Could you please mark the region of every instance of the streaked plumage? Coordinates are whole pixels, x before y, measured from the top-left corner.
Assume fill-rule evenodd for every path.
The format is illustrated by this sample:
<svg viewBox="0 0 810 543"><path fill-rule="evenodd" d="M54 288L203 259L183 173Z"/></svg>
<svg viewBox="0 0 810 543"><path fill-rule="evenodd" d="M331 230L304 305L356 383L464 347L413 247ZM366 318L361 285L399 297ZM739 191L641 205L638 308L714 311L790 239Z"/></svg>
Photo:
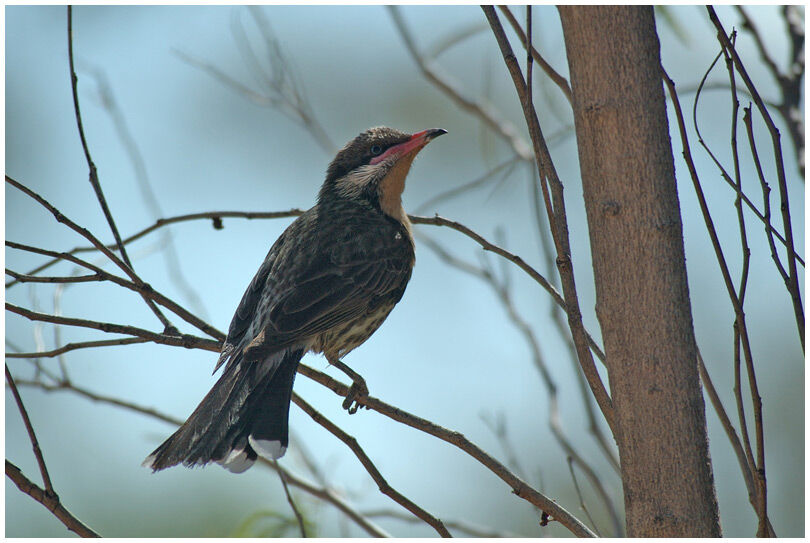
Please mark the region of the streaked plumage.
<svg viewBox="0 0 810 543"><path fill-rule="evenodd" d="M234 472L244 471L261 455L272 459L284 455L288 442L288 415L293 383L299 361L306 351L322 353L333 363L364 342L379 327L402 296L410 278L415 256L409 222L401 204L400 196L413 158L430 140L446 132L436 128L412 135L382 127L365 131L345 146L330 165L316 205L293 222L273 245L242 298L231 323L216 369L225 364L221 377L185 423L143 462L155 471L181 463L191 467L215 461Z"/></svg>

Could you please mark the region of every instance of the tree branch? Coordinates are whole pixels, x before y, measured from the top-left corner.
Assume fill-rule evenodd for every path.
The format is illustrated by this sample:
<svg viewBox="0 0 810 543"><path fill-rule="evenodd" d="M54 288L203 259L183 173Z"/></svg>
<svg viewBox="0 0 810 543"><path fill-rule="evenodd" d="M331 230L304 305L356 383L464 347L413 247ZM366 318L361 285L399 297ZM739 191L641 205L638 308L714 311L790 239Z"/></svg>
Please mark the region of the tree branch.
<svg viewBox="0 0 810 543"><path fill-rule="evenodd" d="M50 478L44 458L41 450L33 427L14 380L11 374L7 364L5 366L5 376L26 428L43 481L46 494L55 496L55 492Z"/></svg>
<svg viewBox="0 0 810 543"><path fill-rule="evenodd" d="M10 184L36 201L50 212L58 222L64 224L87 239L94 247L100 251L128 275L133 282L139 285L145 285L131 267L121 260L92 234L90 231L80 226L65 216L56 208L41 196L32 190L6 175L5 177L6 183ZM158 318L163 325L166 333L176 333L177 331L155 305L150 299L143 295L142 296L147 305Z"/></svg>
<svg viewBox="0 0 810 543"><path fill-rule="evenodd" d="M557 254L557 264L562 282L569 325L576 348L580 364L598 404L615 437L617 430L615 426L612 401L596 368L591 353L591 345L583 325L576 288L571 260L563 188L544 140L535 109L527 98L526 82L493 6L481 6L489 22L515 86L518 96L523 107L524 114L534 148L535 159L540 175L544 198ZM552 185L549 190L546 180Z"/></svg>
<svg viewBox="0 0 810 543"><path fill-rule="evenodd" d="M61 503L57 495L43 490L27 478L18 467L6 459L5 464L5 473L15 484L21 491L43 505L50 511L71 531L82 537L100 537L97 533L85 525L68 511Z"/></svg>
<svg viewBox="0 0 810 543"><path fill-rule="evenodd" d="M77 87L77 77L74 66L72 20L72 6L67 5L67 22L68 42L69 62L72 92L75 116L82 145L89 170L89 180L95 192L100 205L111 230L116 241L117 247L125 263L130 269L134 269L126 252L116 225L105 198L97 174L97 169L91 157L84 131L80 110Z"/></svg>
<svg viewBox="0 0 810 543"><path fill-rule="evenodd" d="M539 64L541 68L560 90L571 105L572 102L572 96L570 87L568 81L553 68L532 45L526 50L529 50L532 58ZM507 5L498 5L499 9L507 19L521 42L526 48L527 40L526 35L515 17L512 13ZM531 79L527 77L527 82Z"/></svg>
<svg viewBox="0 0 810 543"><path fill-rule="evenodd" d="M187 334L170 335L157 333L131 326L104 322L50 315L32 311L7 302L5 306L7 310L33 321L47 322L96 329L108 333L123 334L140 338L156 343L189 348L198 348L213 352L219 352L221 343L216 341Z"/></svg>
<svg viewBox="0 0 810 543"><path fill-rule="evenodd" d="M470 455L511 487L514 494L546 512L579 537L593 537L594 535L586 526L554 501L537 491L511 472L503 465L466 438L462 433L449 430L427 420L390 405L372 396L365 396L355 401L396 421L431 435L455 446ZM349 390L348 386L323 373L303 364L299 364L298 372L328 388L341 397L345 397Z"/></svg>
<svg viewBox="0 0 810 543"><path fill-rule="evenodd" d="M443 537L452 537L441 521L417 505L390 486L364 451L355 438L345 432L316 410L293 391L292 397L293 401L297 405L315 421L347 445L357 457L366 470L378 486L380 491L431 526Z"/></svg>
<svg viewBox="0 0 810 543"><path fill-rule="evenodd" d="M482 100L474 100L465 97L455 82L445 75L435 61L426 58L420 53L400 11L398 6L388 6L389 12L409 52L426 79L440 90L462 109L474 115L487 125L510 145L516 154L524 160L532 160L531 150L527 144L519 135L515 126L509 122L501 118L490 103Z"/></svg>

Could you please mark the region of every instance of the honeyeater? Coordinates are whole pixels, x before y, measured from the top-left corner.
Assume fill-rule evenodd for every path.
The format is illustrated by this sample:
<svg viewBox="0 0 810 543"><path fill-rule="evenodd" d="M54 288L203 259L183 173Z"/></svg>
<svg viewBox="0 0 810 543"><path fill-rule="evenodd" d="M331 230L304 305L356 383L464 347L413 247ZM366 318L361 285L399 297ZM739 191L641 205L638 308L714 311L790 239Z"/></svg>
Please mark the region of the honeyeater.
<svg viewBox="0 0 810 543"><path fill-rule="evenodd" d="M367 392L363 380L339 360L367 340L382 323L402 297L414 265L414 247L410 221L402 206L401 196L412 161L424 146L447 131L436 128L410 134L382 126L364 131L340 150L329 166L315 206L296 219L274 243L243 296L234 315L214 372L224 365L221 376L184 424L143 462L155 472L181 463L191 467L216 462L233 472L245 472L260 456L275 460L285 453L288 443L288 417L294 379L300 359L307 352L323 353L327 360L350 374L354 382L344 407L350 408L354 398Z"/></svg>

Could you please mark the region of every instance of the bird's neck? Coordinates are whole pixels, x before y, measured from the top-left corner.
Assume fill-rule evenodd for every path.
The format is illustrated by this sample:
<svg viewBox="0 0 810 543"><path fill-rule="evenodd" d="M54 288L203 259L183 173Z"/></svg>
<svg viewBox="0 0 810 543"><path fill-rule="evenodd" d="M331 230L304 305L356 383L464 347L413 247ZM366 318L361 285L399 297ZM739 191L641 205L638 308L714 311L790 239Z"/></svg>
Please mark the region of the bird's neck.
<svg viewBox="0 0 810 543"><path fill-rule="evenodd" d="M402 157L378 184L378 196L381 210L388 215L402 224L410 235L411 232L411 224L405 211L402 205L401 196L404 190L405 185L405 181L415 155L416 154Z"/></svg>

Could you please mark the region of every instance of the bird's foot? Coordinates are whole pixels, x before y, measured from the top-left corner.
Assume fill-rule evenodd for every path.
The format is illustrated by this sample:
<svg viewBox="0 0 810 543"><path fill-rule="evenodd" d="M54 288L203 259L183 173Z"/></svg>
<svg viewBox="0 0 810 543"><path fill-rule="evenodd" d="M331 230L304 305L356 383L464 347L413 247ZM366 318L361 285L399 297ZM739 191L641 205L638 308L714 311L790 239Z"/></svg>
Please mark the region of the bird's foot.
<svg viewBox="0 0 810 543"><path fill-rule="evenodd" d="M356 400L358 399L362 400L368 397L369 392L364 379L356 374L356 378L350 388L341 406L351 414L356 413L358 409L365 406L365 405Z"/></svg>
<svg viewBox="0 0 810 543"><path fill-rule="evenodd" d="M356 413L359 408L365 406L360 402L369 396L369 391L364 378L350 368L338 359L329 360L330 364L339 369L352 379L353 382L343 402L342 407L352 414Z"/></svg>

